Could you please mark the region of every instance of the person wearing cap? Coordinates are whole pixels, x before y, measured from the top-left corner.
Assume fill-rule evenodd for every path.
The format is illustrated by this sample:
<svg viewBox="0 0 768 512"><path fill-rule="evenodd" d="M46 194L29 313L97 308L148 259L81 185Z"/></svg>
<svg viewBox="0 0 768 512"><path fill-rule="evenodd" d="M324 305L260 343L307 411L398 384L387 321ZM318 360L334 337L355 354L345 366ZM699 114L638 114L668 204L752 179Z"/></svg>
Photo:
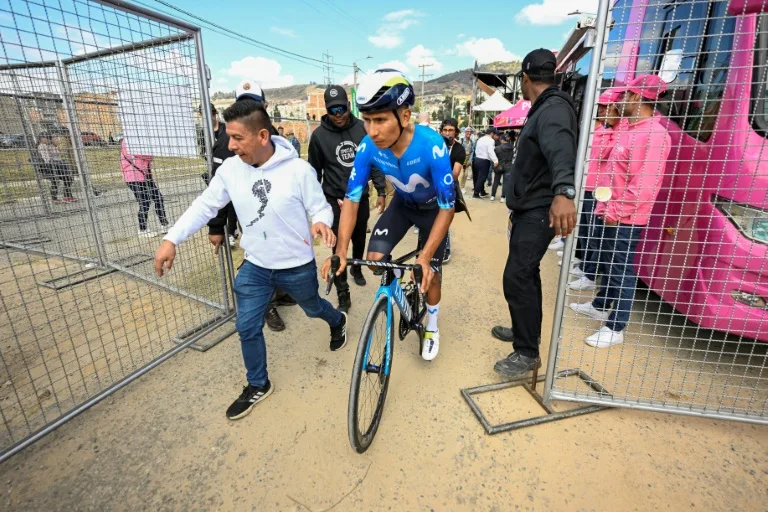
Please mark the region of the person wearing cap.
<svg viewBox="0 0 768 512"><path fill-rule="evenodd" d="M511 229L509 239L509 252L503 275L503 287L513 327L496 326L491 330L494 337L513 344L514 351L494 365L494 370L505 377L519 377L540 366L539 349L543 313L540 263L554 235L566 236L572 232L576 224L574 177L576 159L577 119L572 99L555 85L556 57L550 50L540 49L529 53L523 60L520 79L523 98L531 102L526 122L519 135L516 156L510 179L504 181L503 188L507 206L511 213Z"/></svg>
<svg viewBox="0 0 768 512"><path fill-rule="evenodd" d="M571 269L570 274L578 277L567 286L573 290L582 291L595 290L598 267L601 238L601 231L597 229L599 220L594 217L595 201L593 194L597 184L599 174L607 172L606 167L619 122L624 121L620 116L616 106L624 94L617 89L613 88L605 91L599 96L597 103L598 108L593 130L593 135L588 166L585 174L581 218L578 232L576 257L583 260Z"/></svg>
<svg viewBox="0 0 768 512"><path fill-rule="evenodd" d="M364 123L352 115L347 93L341 85L330 85L324 94L326 114L322 116L320 126L312 133L309 144L308 162L316 170L318 181L322 183L323 192L334 213L333 231L337 236L341 212L341 208L353 167L358 146L366 134ZM353 258L363 259L366 242L366 230L370 212L368 207L369 187L364 187L360 202L365 206L358 209L356 223L351 237ZM351 305L351 300L346 270L334 279L337 290L339 309L347 312ZM380 214L384 211L386 193L385 176L375 167L370 174L378 193L377 206ZM353 265L350 270L355 283L360 286L365 286L366 282L360 265Z"/></svg>
<svg viewBox="0 0 768 512"><path fill-rule="evenodd" d="M499 165L494 170L493 177L493 181L490 200L494 201L498 189L503 179L510 179L510 177L514 163L516 152L516 148L514 142L514 133L508 132L499 137L503 143L495 148L495 152L499 161ZM502 195L502 200L506 199Z"/></svg>
<svg viewBox="0 0 768 512"><path fill-rule="evenodd" d="M603 348L624 343L624 330L630 317L637 280L633 264L636 248L643 230L650 220L651 213L662 184L667 161L671 148L671 138L654 114L656 104L667 89L666 83L656 75L646 74L633 79L622 91L624 96L619 106L628 123L617 132L607 163L607 172L599 175L596 190L606 188L611 194L598 194L595 215L601 220L602 240L599 263L606 271L595 300L582 304L574 303L569 306L578 313L606 323L596 332L585 339L585 343L591 347Z"/></svg>
<svg viewBox="0 0 768 512"><path fill-rule="evenodd" d="M268 377L265 339L263 334L264 316L277 286L289 292L309 317L321 319L330 326L330 350L337 351L346 344L347 317L319 295L319 287L312 238L320 238L329 249L336 243L332 229L333 211L326 201L314 171L308 163L299 158L290 144L282 137L270 135L271 120L262 103L249 98L240 98L224 112L231 148L236 155L224 162L206 189L192 204L169 231L155 255L154 266L159 277L170 271L176 255L176 247L196 233L227 203L232 202L243 225L242 246L245 252L245 259L237 275L234 286L238 309L236 328L241 340L247 383L239 397L227 408L226 415L231 420L241 419L273 392L274 386Z"/></svg>
<svg viewBox="0 0 768 512"><path fill-rule="evenodd" d="M235 157L235 153L229 148L230 138L226 130L226 123L219 122L215 108L212 104L212 113L214 120L214 145L212 149L212 159L211 178L227 158ZM224 241L224 228L226 225L230 236L229 245L234 246L235 240L233 236L236 232L237 218L235 207L231 203L221 210L208 224L210 239ZM270 330L277 332L285 330L286 326L278 311L278 306L291 306L296 305L296 301L282 290L278 289L275 294L265 315L266 324ZM236 90L236 101L240 99L253 99L267 107L266 96L258 84L252 80L247 80L240 83ZM278 134L274 127L270 125L270 135ZM210 177L205 181L208 186Z"/></svg>
<svg viewBox="0 0 768 512"><path fill-rule="evenodd" d="M473 198L480 199L488 197L488 193L486 192L484 187L491 168L498 166L498 159L495 152L495 139L492 135L497 131L493 128L488 128L483 136L479 138L476 144L475 153L473 161L473 179L474 185Z"/></svg>

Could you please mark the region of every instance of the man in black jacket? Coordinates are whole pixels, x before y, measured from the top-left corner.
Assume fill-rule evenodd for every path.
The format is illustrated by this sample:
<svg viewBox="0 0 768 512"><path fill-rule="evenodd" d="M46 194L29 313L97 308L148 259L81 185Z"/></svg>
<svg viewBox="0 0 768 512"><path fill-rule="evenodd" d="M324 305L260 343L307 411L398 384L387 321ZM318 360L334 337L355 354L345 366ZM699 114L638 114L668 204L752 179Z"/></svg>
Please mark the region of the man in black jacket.
<svg viewBox="0 0 768 512"><path fill-rule="evenodd" d="M503 275L503 286L512 321L512 329L496 325L492 330L492 334L503 341L512 342L514 350L509 356L497 362L493 370L507 377L519 377L540 366L539 351L542 317L542 292L539 265L553 236L566 236L572 232L576 223L574 176L577 140L577 120L572 99L554 85L556 62L555 56L550 50L538 49L529 53L523 61L521 86L523 97L532 103L526 123L519 136L515 162L510 178L504 180L503 191L508 208L512 211L508 258Z"/></svg>
<svg viewBox="0 0 768 512"><path fill-rule="evenodd" d="M357 147L366 134L363 122L352 115L346 91L340 85L331 85L326 89L324 97L327 114L322 116L320 126L311 135L308 152L308 162L316 171L327 200L333 209L334 215L333 231L338 237L338 231L341 208L347 189L347 184L353 168ZM365 188L360 202L364 206L358 209L357 221L351 238L354 258L362 259L365 248L367 223L370 213L368 206L369 189ZM346 271L335 278L339 304L339 310L347 312L351 304L347 275ZM371 176L378 194L377 207L381 215L385 207L386 185L384 175L375 168ZM351 272L356 284L364 286L366 282L360 266L351 266Z"/></svg>

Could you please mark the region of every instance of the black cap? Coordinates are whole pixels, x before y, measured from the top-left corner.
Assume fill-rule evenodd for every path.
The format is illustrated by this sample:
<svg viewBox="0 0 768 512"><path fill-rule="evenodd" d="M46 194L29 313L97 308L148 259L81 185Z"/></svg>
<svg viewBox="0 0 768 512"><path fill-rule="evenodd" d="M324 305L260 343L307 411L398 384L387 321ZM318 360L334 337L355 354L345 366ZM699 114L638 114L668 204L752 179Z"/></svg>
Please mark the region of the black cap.
<svg viewBox="0 0 768 512"><path fill-rule="evenodd" d="M326 90L324 94L324 98L325 104L326 109L335 106L344 105L345 107L348 103L348 99L347 94L345 90L342 86L336 85L330 85Z"/></svg>
<svg viewBox="0 0 768 512"><path fill-rule="evenodd" d="M536 79L544 77L554 77L556 66L556 57L553 52L547 49L539 48L541 49L534 50L527 54L523 60L520 74L525 73L532 79Z"/></svg>

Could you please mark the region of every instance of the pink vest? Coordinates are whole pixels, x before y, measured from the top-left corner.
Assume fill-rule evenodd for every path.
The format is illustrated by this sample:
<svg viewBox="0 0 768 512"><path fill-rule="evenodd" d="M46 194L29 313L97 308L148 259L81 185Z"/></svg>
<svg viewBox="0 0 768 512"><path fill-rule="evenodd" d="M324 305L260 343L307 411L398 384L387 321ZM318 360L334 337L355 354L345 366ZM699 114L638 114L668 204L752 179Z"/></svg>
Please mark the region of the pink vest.
<svg viewBox="0 0 768 512"><path fill-rule="evenodd" d="M132 155L128 153L127 145L125 139L121 142L121 153L120 155L121 169L124 182L142 182L151 177L151 171L153 156L149 155Z"/></svg>

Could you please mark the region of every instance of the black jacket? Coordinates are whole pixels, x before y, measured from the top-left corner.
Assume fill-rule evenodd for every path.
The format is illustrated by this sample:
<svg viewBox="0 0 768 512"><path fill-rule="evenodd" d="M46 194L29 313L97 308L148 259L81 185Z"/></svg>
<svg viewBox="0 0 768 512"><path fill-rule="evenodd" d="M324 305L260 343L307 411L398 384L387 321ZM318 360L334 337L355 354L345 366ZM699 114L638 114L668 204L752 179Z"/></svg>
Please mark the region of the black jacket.
<svg viewBox="0 0 768 512"><path fill-rule="evenodd" d="M511 174L515 160L516 148L514 144L510 142L506 142L495 148L495 153L499 161L499 165L494 170L494 172L499 173Z"/></svg>
<svg viewBox="0 0 768 512"><path fill-rule="evenodd" d="M517 153L511 179L503 181L507 207L517 213L540 207L550 207L554 197L554 190L561 185L573 186L577 143L577 119L572 99L569 95L561 91L555 86L551 86L543 92L529 110L527 121L518 138Z"/></svg>
<svg viewBox="0 0 768 512"><path fill-rule="evenodd" d="M318 179L322 184L323 191L328 197L342 199L346 193L348 180L352 170L357 147L365 136L366 132L362 121L353 116L345 127L339 129L329 121L327 114L321 117L321 124L311 135L308 152L308 162L316 170ZM374 167L371 171L371 177L378 194L382 197L386 192L386 185L384 175ZM363 198L368 198L368 187L363 188Z"/></svg>

